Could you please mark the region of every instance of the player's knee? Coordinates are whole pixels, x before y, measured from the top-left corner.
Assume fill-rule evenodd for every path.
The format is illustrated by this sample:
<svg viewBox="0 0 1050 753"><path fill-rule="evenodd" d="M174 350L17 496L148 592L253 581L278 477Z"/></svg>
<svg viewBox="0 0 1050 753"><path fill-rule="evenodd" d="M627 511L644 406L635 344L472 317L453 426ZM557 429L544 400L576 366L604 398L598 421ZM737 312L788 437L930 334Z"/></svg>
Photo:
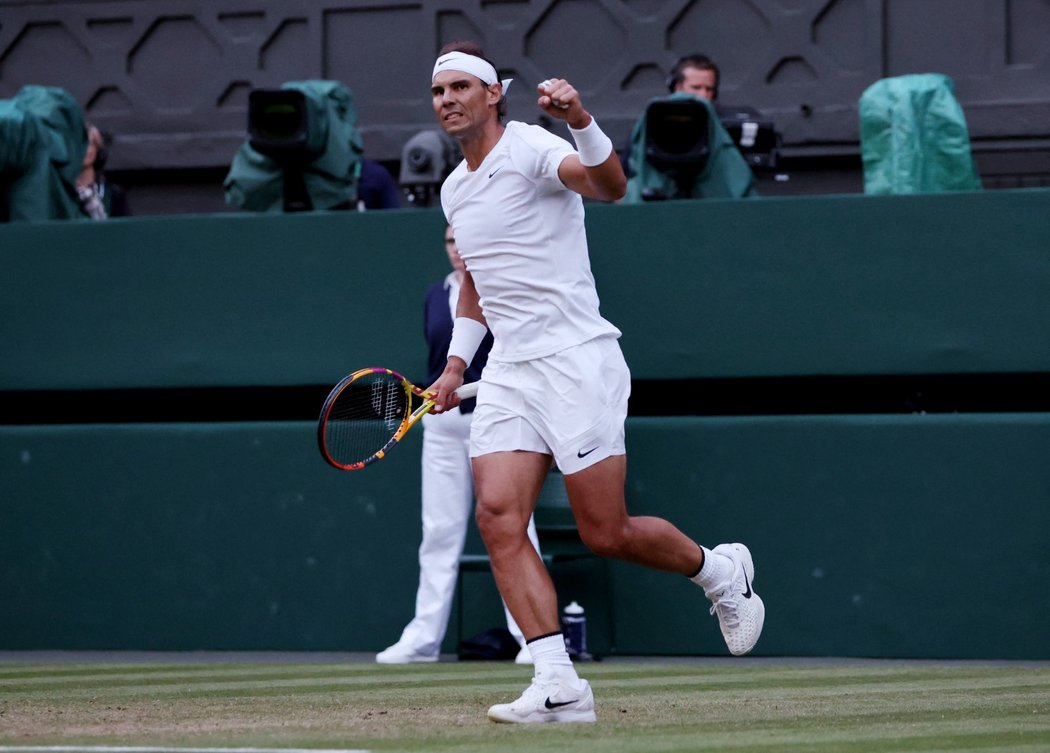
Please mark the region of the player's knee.
<svg viewBox="0 0 1050 753"><path fill-rule="evenodd" d="M505 507L488 504L479 499L475 508L475 518L479 532L488 546L497 545L513 536L519 527L518 516L510 514Z"/></svg>
<svg viewBox="0 0 1050 753"><path fill-rule="evenodd" d="M584 524L579 526L579 531L582 541L591 551L600 556L610 558L621 558L625 549L627 538L626 533L622 526L605 523L606 524Z"/></svg>

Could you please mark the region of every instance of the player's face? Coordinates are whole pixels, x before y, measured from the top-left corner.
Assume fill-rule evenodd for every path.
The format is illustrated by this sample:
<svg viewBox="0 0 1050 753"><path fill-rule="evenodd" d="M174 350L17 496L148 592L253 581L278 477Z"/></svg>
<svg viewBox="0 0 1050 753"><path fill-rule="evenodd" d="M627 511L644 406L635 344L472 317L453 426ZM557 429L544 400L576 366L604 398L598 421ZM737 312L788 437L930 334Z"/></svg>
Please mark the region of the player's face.
<svg viewBox="0 0 1050 753"><path fill-rule="evenodd" d="M474 130L482 128L490 118L494 118L494 110L491 106L499 100L498 92L486 87L482 81L473 75L458 71L443 71L434 78L432 85L433 108L442 127L448 134L457 137L467 136Z"/></svg>
<svg viewBox="0 0 1050 753"><path fill-rule="evenodd" d="M675 88L675 92L686 92L710 100L714 100L717 84L715 73L711 70L689 67L682 70L682 79Z"/></svg>

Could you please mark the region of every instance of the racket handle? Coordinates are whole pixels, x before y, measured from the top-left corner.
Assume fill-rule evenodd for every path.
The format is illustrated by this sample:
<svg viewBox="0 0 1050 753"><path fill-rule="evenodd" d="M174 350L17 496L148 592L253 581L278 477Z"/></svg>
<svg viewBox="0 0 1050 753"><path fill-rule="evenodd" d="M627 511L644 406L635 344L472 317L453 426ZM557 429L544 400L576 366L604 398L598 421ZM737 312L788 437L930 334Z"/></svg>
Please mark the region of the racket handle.
<svg viewBox="0 0 1050 753"><path fill-rule="evenodd" d="M472 382L461 386L455 393L462 399L468 399L476 396L477 394L480 383L478 382Z"/></svg>

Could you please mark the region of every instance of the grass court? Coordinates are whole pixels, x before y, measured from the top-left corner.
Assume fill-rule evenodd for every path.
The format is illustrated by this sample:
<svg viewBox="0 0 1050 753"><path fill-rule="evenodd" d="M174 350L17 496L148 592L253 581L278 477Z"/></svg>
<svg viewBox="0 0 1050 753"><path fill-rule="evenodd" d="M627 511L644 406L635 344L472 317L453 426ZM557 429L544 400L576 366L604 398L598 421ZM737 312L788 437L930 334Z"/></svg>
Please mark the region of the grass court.
<svg viewBox="0 0 1050 753"><path fill-rule="evenodd" d="M455 751L459 753L522 753L570 750L576 753L727 751L867 753L877 751L957 751L1027 753L1050 752L1050 664L1018 663L772 659L613 659L579 666L594 689L599 721L593 725L496 725L485 718L488 705L514 699L530 681L530 668L506 663L444 662L428 665L378 666L366 655L136 655L49 655L44 662L14 653L0 660L0 753L152 753L183 749L252 753L306 749L337 751Z"/></svg>

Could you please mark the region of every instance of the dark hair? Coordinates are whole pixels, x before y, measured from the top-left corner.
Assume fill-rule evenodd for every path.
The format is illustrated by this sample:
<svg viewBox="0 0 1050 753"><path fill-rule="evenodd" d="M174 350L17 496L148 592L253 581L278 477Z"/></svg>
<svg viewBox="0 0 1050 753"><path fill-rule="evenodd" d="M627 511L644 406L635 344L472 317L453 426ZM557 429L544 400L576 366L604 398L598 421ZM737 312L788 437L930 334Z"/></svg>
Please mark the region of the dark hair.
<svg viewBox="0 0 1050 753"><path fill-rule="evenodd" d="M457 51L483 59L491 65L499 72L496 66L485 54L483 49L477 43L467 40L450 42L444 45L439 52L439 56L452 52ZM501 122L507 113L507 104L505 92L497 104L497 114Z"/></svg>
<svg viewBox="0 0 1050 753"><path fill-rule="evenodd" d="M696 68L700 70L711 70L714 74L715 82L713 98L717 98L718 88L720 81L720 72L718 67L711 58L702 54L696 53L679 58L672 68L666 83L669 90L673 93L677 86L684 80L684 71L689 68Z"/></svg>

